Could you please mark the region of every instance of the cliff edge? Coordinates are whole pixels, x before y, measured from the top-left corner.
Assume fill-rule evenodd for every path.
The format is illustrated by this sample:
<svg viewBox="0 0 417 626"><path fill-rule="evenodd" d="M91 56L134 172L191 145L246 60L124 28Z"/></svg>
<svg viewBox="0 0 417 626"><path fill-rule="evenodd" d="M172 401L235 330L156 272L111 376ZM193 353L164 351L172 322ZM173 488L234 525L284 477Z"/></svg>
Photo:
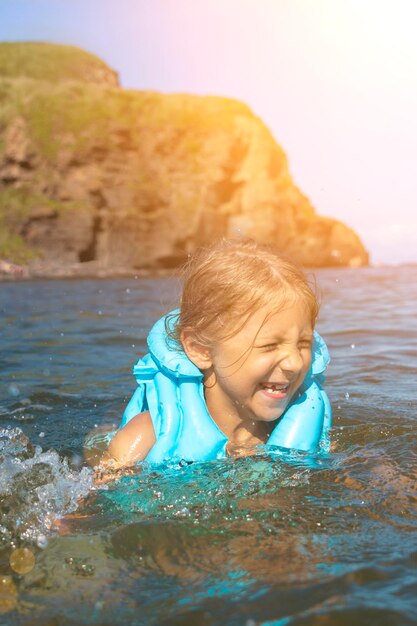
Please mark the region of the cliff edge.
<svg viewBox="0 0 417 626"><path fill-rule="evenodd" d="M97 58L81 50L65 46L32 43L28 44L0 44L0 247L0 257L16 263L43 264L62 267L93 262L100 268L152 269L177 267L196 247L221 236L245 235L275 244L306 266L367 265L368 255L357 235L350 228L335 220L319 216L291 179L285 154L263 123L242 103L222 98L174 95L124 90L118 86L117 74Z"/></svg>

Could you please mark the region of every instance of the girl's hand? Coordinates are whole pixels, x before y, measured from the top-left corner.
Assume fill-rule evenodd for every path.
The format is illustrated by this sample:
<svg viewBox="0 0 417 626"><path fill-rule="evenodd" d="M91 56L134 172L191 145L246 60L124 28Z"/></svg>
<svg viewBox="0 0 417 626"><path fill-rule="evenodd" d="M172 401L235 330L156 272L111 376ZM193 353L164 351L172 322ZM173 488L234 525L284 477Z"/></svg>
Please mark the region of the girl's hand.
<svg viewBox="0 0 417 626"><path fill-rule="evenodd" d="M116 460L112 459L113 463L108 461L100 463L95 469L93 476L93 481L95 486L100 487L123 476L137 474L137 468L124 466L117 462Z"/></svg>
<svg viewBox="0 0 417 626"><path fill-rule="evenodd" d="M109 450L106 450L102 456L99 463L94 467L93 480L94 485L99 487L124 476L130 476L138 474L140 471L140 466L135 461L131 460L127 464L125 459L119 460L121 459L116 458L110 454Z"/></svg>

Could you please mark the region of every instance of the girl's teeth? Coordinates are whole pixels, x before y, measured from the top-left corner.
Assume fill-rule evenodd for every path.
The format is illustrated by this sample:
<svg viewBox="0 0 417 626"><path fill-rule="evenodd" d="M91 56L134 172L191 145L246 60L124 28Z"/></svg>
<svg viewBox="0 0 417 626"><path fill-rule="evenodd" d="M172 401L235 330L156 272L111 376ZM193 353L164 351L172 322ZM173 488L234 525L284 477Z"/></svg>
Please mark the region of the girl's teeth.
<svg viewBox="0 0 417 626"><path fill-rule="evenodd" d="M264 388L274 391L283 391L287 389L289 385L281 386L270 384L263 384Z"/></svg>

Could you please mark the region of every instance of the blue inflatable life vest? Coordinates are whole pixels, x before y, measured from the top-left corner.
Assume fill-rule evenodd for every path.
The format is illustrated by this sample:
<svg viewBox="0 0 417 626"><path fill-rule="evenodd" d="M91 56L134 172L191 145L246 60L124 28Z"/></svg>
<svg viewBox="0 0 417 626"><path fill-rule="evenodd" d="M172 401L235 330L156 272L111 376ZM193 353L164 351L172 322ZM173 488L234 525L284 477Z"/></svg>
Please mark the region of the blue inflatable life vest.
<svg viewBox="0 0 417 626"><path fill-rule="evenodd" d="M150 411L157 441L146 457L147 462L160 463L169 459L181 459L195 461L218 459L226 456L227 437L218 427L208 412L204 397L203 374L188 358L184 352L178 350L166 333L166 323L172 323L172 317L159 319L148 336L149 353L139 360L132 370L139 386L126 407L120 428L142 411ZM330 360L326 344L318 333L314 332L311 367L301 387L271 433L267 445L312 452L320 446L326 447L331 421L331 407L326 393L322 388L319 380Z"/></svg>

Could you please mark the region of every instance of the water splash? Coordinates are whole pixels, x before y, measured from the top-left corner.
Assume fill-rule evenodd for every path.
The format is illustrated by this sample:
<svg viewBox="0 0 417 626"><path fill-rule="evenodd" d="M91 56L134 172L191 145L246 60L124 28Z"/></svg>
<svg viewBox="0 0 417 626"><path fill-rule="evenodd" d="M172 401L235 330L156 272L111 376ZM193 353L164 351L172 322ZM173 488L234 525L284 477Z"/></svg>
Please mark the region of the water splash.
<svg viewBox="0 0 417 626"><path fill-rule="evenodd" d="M76 509L79 500L87 495L92 486L92 470L83 467L80 472L70 467L67 459L62 457L54 450L43 451L40 446L34 446L20 428L0 429L0 511L1 515L0 534L0 545L13 547L23 543L32 543L42 548L46 547L48 535L52 532L55 521L59 518Z"/></svg>

